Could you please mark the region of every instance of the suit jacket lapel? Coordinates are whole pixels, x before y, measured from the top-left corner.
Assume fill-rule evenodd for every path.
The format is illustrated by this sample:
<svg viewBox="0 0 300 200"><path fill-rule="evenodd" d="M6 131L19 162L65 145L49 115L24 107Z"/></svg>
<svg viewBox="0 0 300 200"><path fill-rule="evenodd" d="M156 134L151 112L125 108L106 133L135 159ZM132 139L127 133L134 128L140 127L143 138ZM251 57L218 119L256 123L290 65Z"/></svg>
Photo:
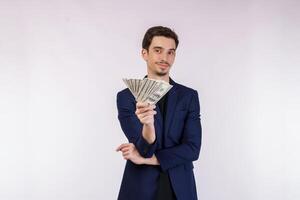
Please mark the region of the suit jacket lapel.
<svg viewBox="0 0 300 200"><path fill-rule="evenodd" d="M171 78L170 80L170 84L173 85L173 86L169 92L168 93L167 109L165 123L164 131L167 136L168 134L169 129L170 131L170 126L173 118L176 105L178 97L178 95L176 91L177 89L177 85Z"/></svg>
<svg viewBox="0 0 300 200"><path fill-rule="evenodd" d="M155 111L156 109L157 113L158 114L154 115L155 122L156 120L157 122L160 127L161 130L163 126L163 123L162 114L159 108L159 106L156 106Z"/></svg>

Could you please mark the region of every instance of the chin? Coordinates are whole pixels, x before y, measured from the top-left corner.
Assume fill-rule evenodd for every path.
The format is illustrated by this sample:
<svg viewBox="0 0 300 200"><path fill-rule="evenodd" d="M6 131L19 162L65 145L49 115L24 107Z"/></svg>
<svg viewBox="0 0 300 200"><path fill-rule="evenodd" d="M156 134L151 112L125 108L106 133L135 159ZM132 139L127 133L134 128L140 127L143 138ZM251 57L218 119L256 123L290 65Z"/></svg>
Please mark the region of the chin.
<svg viewBox="0 0 300 200"><path fill-rule="evenodd" d="M155 73L159 76L164 76L168 75L168 71L166 72L157 72Z"/></svg>

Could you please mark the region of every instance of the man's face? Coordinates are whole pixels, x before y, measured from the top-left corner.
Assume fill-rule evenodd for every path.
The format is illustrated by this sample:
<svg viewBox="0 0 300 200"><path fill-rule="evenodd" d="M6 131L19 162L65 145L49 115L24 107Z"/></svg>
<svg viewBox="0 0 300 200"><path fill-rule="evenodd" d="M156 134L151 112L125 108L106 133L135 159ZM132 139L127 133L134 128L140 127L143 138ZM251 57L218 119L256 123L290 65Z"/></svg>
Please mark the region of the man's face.
<svg viewBox="0 0 300 200"><path fill-rule="evenodd" d="M145 61L147 62L148 72L149 73L153 75L160 76L164 76L169 74L170 69L174 62L176 53L176 45L174 39L165 37L163 36L154 36L148 50L144 49L142 51L142 55Z"/></svg>

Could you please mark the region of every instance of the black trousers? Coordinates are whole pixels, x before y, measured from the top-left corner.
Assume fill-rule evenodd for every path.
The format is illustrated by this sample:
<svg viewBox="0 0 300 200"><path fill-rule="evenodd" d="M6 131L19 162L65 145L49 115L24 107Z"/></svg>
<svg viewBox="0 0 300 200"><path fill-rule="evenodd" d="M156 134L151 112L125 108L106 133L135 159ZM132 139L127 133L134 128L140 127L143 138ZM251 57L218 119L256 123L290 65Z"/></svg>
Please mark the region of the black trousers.
<svg viewBox="0 0 300 200"><path fill-rule="evenodd" d="M160 172L159 183L158 191L156 200L176 200L176 197L171 185L170 179L169 178L168 173L162 172Z"/></svg>

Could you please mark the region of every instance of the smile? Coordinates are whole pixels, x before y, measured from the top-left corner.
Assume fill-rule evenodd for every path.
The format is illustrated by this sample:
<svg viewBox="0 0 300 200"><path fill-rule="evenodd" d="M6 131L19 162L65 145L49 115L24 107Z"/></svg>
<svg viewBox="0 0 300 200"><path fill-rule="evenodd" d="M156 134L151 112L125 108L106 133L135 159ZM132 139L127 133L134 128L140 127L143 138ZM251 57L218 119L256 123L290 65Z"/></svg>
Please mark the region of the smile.
<svg viewBox="0 0 300 200"><path fill-rule="evenodd" d="M166 64L157 63L158 65L164 68L170 67L168 66L170 65Z"/></svg>

